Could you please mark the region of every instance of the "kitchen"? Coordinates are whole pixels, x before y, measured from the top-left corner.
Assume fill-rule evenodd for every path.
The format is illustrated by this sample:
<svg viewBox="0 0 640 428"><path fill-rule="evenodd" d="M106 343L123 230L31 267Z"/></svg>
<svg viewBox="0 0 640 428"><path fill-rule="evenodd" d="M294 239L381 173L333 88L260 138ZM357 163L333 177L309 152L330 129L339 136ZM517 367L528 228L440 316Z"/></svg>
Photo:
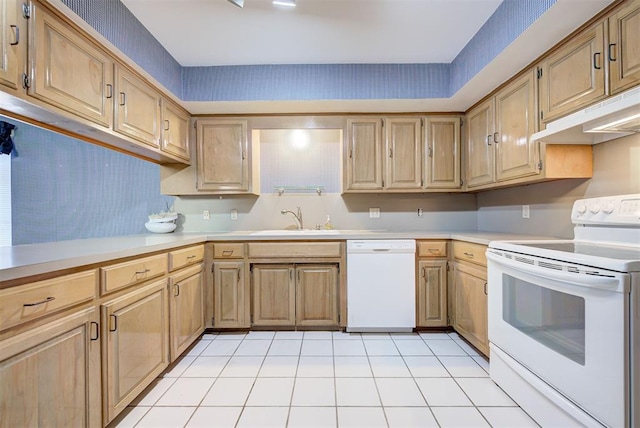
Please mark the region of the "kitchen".
<svg viewBox="0 0 640 428"><path fill-rule="evenodd" d="M179 227L186 232L202 232L209 234L218 231L277 229L292 226L291 219L280 214L281 209L293 209L298 205L302 207L307 227L324 223L327 213L337 229L438 232L444 230L452 232L478 231L572 238L573 234L570 218L571 206L576 199L595 196L638 193L638 136L629 136L593 146L593 175L591 179L572 179L464 194L435 193L383 194L378 193L345 195L331 193L291 194L262 190L260 197L216 196L193 196L173 198L161 195L157 189L161 167L61 135L52 135L40 129L19 123L15 135L18 154L13 160L14 244L27 244L85 238L143 233L142 225L148 214L166 209L167 203L184 216ZM43 205L56 215L33 216L33 212L41 212ZM369 208L379 208L381 215L376 219L369 218ZM530 218L522 219L522 204L530 207ZM210 220L203 220L204 210L210 211ZM231 220L232 209L237 211L238 220ZM464 110L487 93L480 93ZM51 143L56 144L56 150L47 149ZM424 212L421 218L416 213L417 208ZM385 107L375 111L392 112ZM596 14L596 10L582 21ZM301 183L306 186L319 183ZM432 111L427 108L415 111Z"/></svg>

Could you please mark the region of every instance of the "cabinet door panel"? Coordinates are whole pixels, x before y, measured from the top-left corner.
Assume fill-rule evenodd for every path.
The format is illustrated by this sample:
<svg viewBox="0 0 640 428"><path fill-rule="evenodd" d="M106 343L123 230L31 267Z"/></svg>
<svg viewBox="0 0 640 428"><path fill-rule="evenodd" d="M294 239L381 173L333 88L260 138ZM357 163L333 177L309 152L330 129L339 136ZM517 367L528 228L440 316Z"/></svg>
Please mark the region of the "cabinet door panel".
<svg viewBox="0 0 640 428"><path fill-rule="evenodd" d="M113 69L113 62L107 54L80 36L42 9L32 4L32 14L29 24L30 47L29 52L31 75L31 84L29 94L48 103L106 127L112 127Z"/></svg>
<svg viewBox="0 0 640 428"><path fill-rule="evenodd" d="M195 274L171 283L172 300L171 309L171 337L172 341L171 354L171 361L175 361L199 336L204 330L204 292L202 267L194 267L187 270L190 272L196 272Z"/></svg>
<svg viewBox="0 0 640 428"><path fill-rule="evenodd" d="M495 147L493 138L494 128L494 97L487 101L472 110L467 116L467 133L466 156L467 188L493 183L495 180Z"/></svg>
<svg viewBox="0 0 640 428"><path fill-rule="evenodd" d="M467 339L473 345L487 355L489 351L488 346L488 325L486 285L487 278L486 273L486 268L482 270L459 263L454 263L455 314L455 329Z"/></svg>
<svg viewBox="0 0 640 428"><path fill-rule="evenodd" d="M418 266L418 294L417 298L418 302L417 313L418 314L417 325L423 327L442 327L447 326L447 262L443 260L441 261L419 261Z"/></svg>
<svg viewBox="0 0 640 428"><path fill-rule="evenodd" d="M345 157L347 162L346 171L346 183L345 190L382 190L382 154L381 133L380 129L381 123L381 119L377 118L369 118L367 119L349 119L347 122L347 153Z"/></svg>
<svg viewBox="0 0 640 428"><path fill-rule="evenodd" d="M294 270L293 265L254 265L252 275L253 297L253 325L260 326L295 326L295 291Z"/></svg>
<svg viewBox="0 0 640 428"><path fill-rule="evenodd" d="M189 117L188 113L169 101L163 99L162 104L162 144L161 149L166 152L174 155L188 161L190 160L189 133Z"/></svg>
<svg viewBox="0 0 640 428"><path fill-rule="evenodd" d="M422 185L422 147L421 120L418 118L399 119L385 119L386 171L386 180L383 187L390 189L419 189Z"/></svg>
<svg viewBox="0 0 640 428"><path fill-rule="evenodd" d="M496 179L500 181L532 175L539 173L537 166L539 153L536 149L536 143L531 140L531 136L535 131L535 114L536 110L535 97L535 79L534 72L529 72L506 87L496 95L496 127L497 137L496 156L497 160Z"/></svg>
<svg viewBox="0 0 640 428"><path fill-rule="evenodd" d="M435 189L455 189L460 188L461 184L460 167L460 119L457 117L429 117L426 123L426 139L427 149L425 167L425 172L426 180L425 187Z"/></svg>
<svg viewBox="0 0 640 428"><path fill-rule="evenodd" d="M53 322L45 326L5 340L0 343L0 415L0 427L50 426L71 427L99 426L101 422L100 405L100 355L99 342L95 340L97 333L96 313L94 309L89 309Z"/></svg>
<svg viewBox="0 0 640 428"><path fill-rule="evenodd" d="M0 6L0 84L15 90L21 89L20 76L24 71L24 65L27 41L26 32L26 22L21 13L21 9L18 0L1 0Z"/></svg>
<svg viewBox="0 0 640 428"><path fill-rule="evenodd" d="M640 0L627 1L627 2L609 18L609 43L608 56L610 67L610 77L611 93L614 94L622 91L640 83Z"/></svg>
<svg viewBox="0 0 640 428"><path fill-rule="evenodd" d="M298 266L296 269L297 284L296 289L296 325L305 326L338 326L338 306L337 291L338 279L337 281L338 270L335 265L310 265L308 266Z"/></svg>
<svg viewBox="0 0 640 428"><path fill-rule="evenodd" d="M245 292L244 269L244 262L214 262L214 327L221 328L241 328L249 326L245 316L245 308L247 296Z"/></svg>
<svg viewBox="0 0 640 428"><path fill-rule="evenodd" d="M247 121L238 121L199 120L197 124L197 190L230 191L249 191L249 176L247 154Z"/></svg>

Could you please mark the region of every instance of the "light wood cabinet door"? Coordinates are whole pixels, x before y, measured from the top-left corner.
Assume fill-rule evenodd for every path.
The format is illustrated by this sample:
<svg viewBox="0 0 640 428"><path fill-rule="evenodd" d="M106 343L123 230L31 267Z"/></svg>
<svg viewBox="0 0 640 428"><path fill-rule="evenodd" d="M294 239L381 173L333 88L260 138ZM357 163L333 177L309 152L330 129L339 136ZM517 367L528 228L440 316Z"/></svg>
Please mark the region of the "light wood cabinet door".
<svg viewBox="0 0 640 428"><path fill-rule="evenodd" d="M249 296L245 287L245 275L244 277L245 264L243 261L231 262L222 262L214 261L213 270L214 280L214 315L213 326L216 328L245 328L249 327L249 320L246 315Z"/></svg>
<svg viewBox="0 0 640 428"><path fill-rule="evenodd" d="M123 67L116 66L116 92L117 98L115 110L116 119L114 126L114 130L124 135L156 148L160 148L160 111L161 95L153 88L138 77Z"/></svg>
<svg viewBox="0 0 640 428"><path fill-rule="evenodd" d="M417 316L417 327L447 327L447 260L419 260L418 265Z"/></svg>
<svg viewBox="0 0 640 428"><path fill-rule="evenodd" d="M621 4L620 8L615 10L608 20L609 28L609 44L607 52L607 58L609 62L610 90L611 94L615 94L640 83L640 0L629 0Z"/></svg>
<svg viewBox="0 0 640 428"><path fill-rule="evenodd" d="M347 139L345 159L346 159L346 177L345 191L370 190L381 190L383 187L383 164L381 130L381 126L382 122L380 118L353 118L347 120Z"/></svg>
<svg viewBox="0 0 640 428"><path fill-rule="evenodd" d="M253 290L252 294L253 322L253 326L294 326L296 321L295 312L296 301L295 296L294 265L254 265L252 269L252 284Z"/></svg>
<svg viewBox="0 0 640 428"><path fill-rule="evenodd" d="M390 118L384 120L386 170L385 174L386 178L382 186L387 189L399 189L406 190L422 188L422 141L421 118Z"/></svg>
<svg viewBox="0 0 640 428"><path fill-rule="evenodd" d="M175 361L200 335L205 330L204 319L204 290L202 265L185 269L170 278L170 312L171 362Z"/></svg>
<svg viewBox="0 0 640 428"><path fill-rule="evenodd" d="M6 428L23 427L101 427L100 362L100 349L97 316L94 308L79 311L70 315L0 342L0 427Z"/></svg>
<svg viewBox="0 0 640 428"><path fill-rule="evenodd" d="M164 152L169 153L187 161L190 161L189 133L189 114L177 105L163 98L162 103L162 131L161 148Z"/></svg>
<svg viewBox="0 0 640 428"><path fill-rule="evenodd" d="M496 180L501 181L538 174L540 170L538 169L539 151L535 142L531 140L531 136L536 130L536 93L535 88L536 80L534 70L513 81L496 94L495 101L496 147Z"/></svg>
<svg viewBox="0 0 640 428"><path fill-rule="evenodd" d="M466 121L467 125L466 140L466 187L471 188L492 183L495 181L495 160L494 121L495 100L493 97L476 107L467 114Z"/></svg>
<svg viewBox="0 0 640 428"><path fill-rule="evenodd" d="M338 269L336 265L301 265L296 267L296 325L301 326L315 326L334 327L338 326Z"/></svg>
<svg viewBox="0 0 640 428"><path fill-rule="evenodd" d="M475 267L462 263L454 262L455 317L454 328L460 334L479 350L487 356L489 352L488 335L487 281L487 276L486 269Z"/></svg>
<svg viewBox="0 0 640 428"><path fill-rule="evenodd" d="M600 22L573 38L569 42L547 57L540 65L540 119L541 123L547 123L588 105L606 96L607 88L605 83L606 73L606 61L604 45L604 23Z"/></svg>
<svg viewBox="0 0 640 428"><path fill-rule="evenodd" d="M105 423L110 422L118 414L156 378L169 365L169 312L167 283L166 279L162 279L101 305L101 313L103 328L103 361L106 377L103 381L103 391L105 407L104 412Z"/></svg>
<svg viewBox="0 0 640 428"><path fill-rule="evenodd" d="M17 90L22 88L22 74L25 70L27 38L26 27L26 21L22 15L22 3L17 0L0 0L0 84L12 89Z"/></svg>
<svg viewBox="0 0 640 428"><path fill-rule="evenodd" d="M425 137L426 151L425 166L424 170L426 180L424 184L427 189L459 189L461 186L461 177L460 128L460 117L444 117L428 117L426 121Z"/></svg>
<svg viewBox="0 0 640 428"><path fill-rule="evenodd" d="M197 125L197 189L203 191L225 191L246 192L250 190L249 181L249 175L247 131L247 120L198 120Z"/></svg>
<svg viewBox="0 0 640 428"><path fill-rule="evenodd" d="M113 62L110 56L96 45L81 36L35 3L31 2L31 17L29 21L29 64L31 79L28 91L29 95L107 128L111 128L113 123Z"/></svg>

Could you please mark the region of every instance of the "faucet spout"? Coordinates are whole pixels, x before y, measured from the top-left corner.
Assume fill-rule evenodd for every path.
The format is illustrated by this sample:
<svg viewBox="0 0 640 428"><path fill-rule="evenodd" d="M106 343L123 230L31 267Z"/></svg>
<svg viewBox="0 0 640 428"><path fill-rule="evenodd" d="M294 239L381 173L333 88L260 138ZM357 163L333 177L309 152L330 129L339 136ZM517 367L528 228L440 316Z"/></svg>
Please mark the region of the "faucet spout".
<svg viewBox="0 0 640 428"><path fill-rule="evenodd" d="M303 225L302 212L300 206L298 206L297 209L297 213L292 212L294 211L283 209L282 211L281 209L281 214L285 215L287 214L291 214L294 218L298 230L302 230L303 229Z"/></svg>

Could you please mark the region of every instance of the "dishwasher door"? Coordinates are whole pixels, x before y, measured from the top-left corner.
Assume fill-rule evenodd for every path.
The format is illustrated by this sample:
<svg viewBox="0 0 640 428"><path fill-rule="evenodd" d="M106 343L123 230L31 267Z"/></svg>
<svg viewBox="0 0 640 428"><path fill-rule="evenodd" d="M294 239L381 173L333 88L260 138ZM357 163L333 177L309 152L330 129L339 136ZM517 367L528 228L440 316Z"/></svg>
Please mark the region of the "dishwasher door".
<svg viewBox="0 0 640 428"><path fill-rule="evenodd" d="M409 332L414 330L416 321L415 307L415 240L347 240L347 332Z"/></svg>

